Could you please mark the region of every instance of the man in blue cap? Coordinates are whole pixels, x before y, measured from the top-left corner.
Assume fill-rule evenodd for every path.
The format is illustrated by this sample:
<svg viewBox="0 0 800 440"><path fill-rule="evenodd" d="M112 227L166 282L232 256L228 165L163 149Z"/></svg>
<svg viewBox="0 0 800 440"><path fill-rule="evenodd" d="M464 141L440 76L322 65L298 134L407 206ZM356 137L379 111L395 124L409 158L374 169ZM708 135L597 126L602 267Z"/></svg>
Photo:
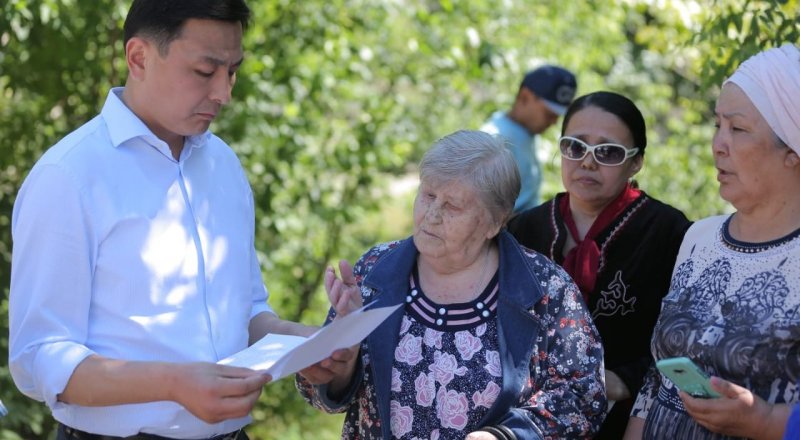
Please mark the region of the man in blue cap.
<svg viewBox="0 0 800 440"><path fill-rule="evenodd" d="M574 98L577 87L576 78L571 72L559 66L545 65L527 73L520 86L511 110L506 113L497 112L481 127L481 131L505 137L507 146L515 156L521 177L521 190L514 207L514 214L533 207L540 204L541 169L536 152L535 137L557 122L558 118L565 113L567 108Z"/></svg>

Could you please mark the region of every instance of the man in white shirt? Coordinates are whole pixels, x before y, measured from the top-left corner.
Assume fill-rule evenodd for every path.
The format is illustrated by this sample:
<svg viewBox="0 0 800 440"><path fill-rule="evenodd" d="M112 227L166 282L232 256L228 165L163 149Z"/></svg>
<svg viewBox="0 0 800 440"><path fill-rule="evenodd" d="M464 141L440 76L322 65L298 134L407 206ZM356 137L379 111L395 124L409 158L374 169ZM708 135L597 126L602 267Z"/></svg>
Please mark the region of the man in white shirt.
<svg viewBox="0 0 800 440"><path fill-rule="evenodd" d="M281 319L270 310L254 246L254 203L249 183L235 154L223 141L208 131L209 124L228 101L243 55L241 40L250 12L243 0L134 0L125 22L125 51L129 72L125 87L111 89L100 114L49 149L31 170L16 199L12 223L14 246L9 310L10 326L9 366L17 387L28 396L46 402L59 422L58 439L167 438L247 439L242 429L269 376L252 370L215 364L270 332L308 336L316 329Z"/></svg>

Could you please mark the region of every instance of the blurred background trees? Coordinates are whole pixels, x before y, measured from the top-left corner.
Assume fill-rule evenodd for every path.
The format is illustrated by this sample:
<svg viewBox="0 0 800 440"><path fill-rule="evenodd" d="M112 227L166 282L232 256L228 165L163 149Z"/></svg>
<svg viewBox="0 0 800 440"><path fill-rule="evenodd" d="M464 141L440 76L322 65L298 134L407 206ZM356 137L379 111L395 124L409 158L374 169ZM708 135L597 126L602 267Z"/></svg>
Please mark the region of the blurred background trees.
<svg viewBox="0 0 800 440"><path fill-rule="evenodd" d="M566 1L560 0L303 0L248 0L255 16L245 36L246 61L242 67L232 103L212 128L236 150L250 178L257 205L257 242L272 306L287 318L319 324L327 307L320 281L324 267L343 257L353 262L371 243L409 235L416 160L436 138L460 128L477 128L492 111L509 109L524 71L546 62L564 65L578 73L579 94L607 88L631 96L646 115L650 148L638 180L648 193L683 210L692 220L731 210L719 197L709 145L713 131L712 111L719 84L740 62L761 49L800 40L798 1L758 0L695 1L613 0ZM15 195L29 168L48 146L98 113L109 87L123 84L126 76L121 29L129 0L4 0L0 9L0 352L7 353L7 303L11 253L10 220ZM338 438L342 417L322 415L301 402L289 378L266 386L248 431L252 439ZM19 394L10 379L5 354L0 357L0 397L11 413L0 421L0 440L52 438L54 422L44 406ZM554 127L543 136L544 198L561 191Z"/></svg>

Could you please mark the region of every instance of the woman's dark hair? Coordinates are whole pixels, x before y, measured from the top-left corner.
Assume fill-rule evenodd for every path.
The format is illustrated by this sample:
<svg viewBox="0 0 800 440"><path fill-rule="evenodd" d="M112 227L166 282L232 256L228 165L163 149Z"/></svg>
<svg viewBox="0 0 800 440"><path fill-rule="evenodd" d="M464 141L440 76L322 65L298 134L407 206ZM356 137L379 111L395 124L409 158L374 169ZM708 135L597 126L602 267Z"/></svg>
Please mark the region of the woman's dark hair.
<svg viewBox="0 0 800 440"><path fill-rule="evenodd" d="M241 23L244 30L250 20L250 11L244 0L134 0L128 12L124 25L124 40L126 44L131 37L138 36L145 37L155 42L162 54L166 53L170 43L179 36L185 22L190 19L205 19Z"/></svg>
<svg viewBox="0 0 800 440"><path fill-rule="evenodd" d="M587 107L596 107L616 116L627 126L632 135L634 143L633 147L639 149L638 155L643 155L647 144L646 133L646 128L643 116L635 104L629 99L617 93L606 91L600 91L584 95L576 99L569 107L564 117L562 128L562 136L572 116L577 112Z"/></svg>

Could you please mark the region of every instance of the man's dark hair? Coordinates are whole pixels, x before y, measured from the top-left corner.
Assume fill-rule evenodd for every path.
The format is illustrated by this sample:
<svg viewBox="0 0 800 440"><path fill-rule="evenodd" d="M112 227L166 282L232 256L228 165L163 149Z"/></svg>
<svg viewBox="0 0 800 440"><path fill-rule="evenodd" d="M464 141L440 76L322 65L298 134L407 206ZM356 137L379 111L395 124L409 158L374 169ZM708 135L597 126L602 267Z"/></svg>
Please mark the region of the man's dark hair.
<svg viewBox="0 0 800 440"><path fill-rule="evenodd" d="M205 19L241 23L244 30L250 20L250 11L244 0L134 0L127 15L124 25L124 38L125 44L134 36L145 37L155 42L159 49L160 53L165 54L170 43L179 36L186 21L190 19Z"/></svg>

